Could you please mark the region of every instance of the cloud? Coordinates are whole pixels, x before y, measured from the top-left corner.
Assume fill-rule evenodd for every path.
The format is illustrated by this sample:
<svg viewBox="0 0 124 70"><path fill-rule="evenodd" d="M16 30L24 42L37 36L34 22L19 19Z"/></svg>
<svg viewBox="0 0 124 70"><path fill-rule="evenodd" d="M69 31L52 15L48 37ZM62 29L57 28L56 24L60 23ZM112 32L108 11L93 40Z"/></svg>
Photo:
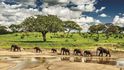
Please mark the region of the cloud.
<svg viewBox="0 0 124 70"><path fill-rule="evenodd" d="M45 2L45 4L46 2L48 6L58 5L62 6L66 6L71 4L72 3L76 5L77 6L71 6L70 9L74 11L82 11L83 12L84 11L91 12L95 10L94 3L95 5L95 0L51 0L53 1L49 0L44 0Z"/></svg>
<svg viewBox="0 0 124 70"><path fill-rule="evenodd" d="M98 16L102 17L109 17L104 13L103 13Z"/></svg>
<svg viewBox="0 0 124 70"><path fill-rule="evenodd" d="M97 13L101 12L107 8L105 7L101 7L101 8L96 10L95 12Z"/></svg>
<svg viewBox="0 0 124 70"><path fill-rule="evenodd" d="M119 17L121 16L116 15L113 20L113 24L119 26L124 27L124 17Z"/></svg>
<svg viewBox="0 0 124 70"><path fill-rule="evenodd" d="M95 10L94 3L95 5L95 0L55 0L51 1L49 0L45 0L45 3L49 3L45 5L47 5L47 7L44 7L42 11L43 11L44 14L49 14L56 15L60 18L65 21L66 20L72 20L73 19L75 21L81 17L82 16L82 12L93 12ZM73 2L74 5L77 5L75 6L71 6ZM90 18L86 18L90 20L93 20ZM68 5L71 7L66 7ZM87 22L89 20L85 21Z"/></svg>
<svg viewBox="0 0 124 70"><path fill-rule="evenodd" d="M45 14L49 14L56 15L61 18L64 18L68 20L68 19L72 19L79 18L81 16L81 12L79 11L73 11L67 8L59 6L60 5L55 5L57 6L51 6L47 8L43 8L43 13Z"/></svg>
<svg viewBox="0 0 124 70"><path fill-rule="evenodd" d="M124 17L124 14L122 14L123 15Z"/></svg>
<svg viewBox="0 0 124 70"><path fill-rule="evenodd" d="M16 24L20 23L26 18L32 15L41 14L43 13L41 12L40 12L36 9L31 9L33 8L28 9L24 8L20 8L21 5L20 4L16 5L8 5L4 3L0 3L0 9L2 9L0 12L0 24L5 25L15 24L16 22Z"/></svg>
<svg viewBox="0 0 124 70"><path fill-rule="evenodd" d="M86 32L88 31L88 30L91 25L100 24L101 22L102 21L92 18L94 17L85 16L83 17L81 17L76 19L72 19L72 21L74 21L81 26L83 30L81 31Z"/></svg>
<svg viewBox="0 0 124 70"><path fill-rule="evenodd" d="M37 0L38 1L38 4L37 3L36 5L36 0L19 0L15 0L17 4L12 5L8 4L3 3L5 2L0 2L0 24L4 25L17 24L21 23L24 19L30 16L40 14L40 15L44 15L49 14L56 15L61 19L64 21L70 20L74 21L81 26L85 30L83 31L87 31L90 25L94 24L95 23L101 23L100 21L95 19L92 17L86 16L82 16L82 13L85 12L92 12L96 9L94 5L95 5L95 0L44 0L44 4L42 5L41 6L42 3L39 4L41 5L38 5L40 1L41 2L43 1L41 0ZM67 7L67 5L70 5L70 2L74 3L76 6ZM40 6L40 7L42 6L42 11L39 11L36 7L36 6ZM102 9L104 9L103 7ZM29 7L30 6L32 7Z"/></svg>

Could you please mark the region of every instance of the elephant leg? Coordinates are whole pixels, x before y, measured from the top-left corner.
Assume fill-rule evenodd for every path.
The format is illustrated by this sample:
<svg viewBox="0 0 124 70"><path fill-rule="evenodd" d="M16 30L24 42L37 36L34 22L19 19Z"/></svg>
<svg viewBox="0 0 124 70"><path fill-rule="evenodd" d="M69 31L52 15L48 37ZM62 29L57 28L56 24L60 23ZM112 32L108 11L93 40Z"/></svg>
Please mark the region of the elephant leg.
<svg viewBox="0 0 124 70"><path fill-rule="evenodd" d="M64 50L64 55L66 55L66 52Z"/></svg>
<svg viewBox="0 0 124 70"><path fill-rule="evenodd" d="M109 57L111 57L111 54L109 54Z"/></svg>
<svg viewBox="0 0 124 70"><path fill-rule="evenodd" d="M70 55L70 52L68 52L68 55Z"/></svg>
<svg viewBox="0 0 124 70"><path fill-rule="evenodd" d="M64 53L66 52L62 51L63 55L64 55Z"/></svg>
<svg viewBox="0 0 124 70"><path fill-rule="evenodd" d="M101 53L102 58L103 57L103 53Z"/></svg>
<svg viewBox="0 0 124 70"><path fill-rule="evenodd" d="M108 54L110 58L111 56L110 51Z"/></svg>
<svg viewBox="0 0 124 70"><path fill-rule="evenodd" d="M21 48L19 50L21 53Z"/></svg>
<svg viewBox="0 0 124 70"><path fill-rule="evenodd" d="M16 52L18 52L18 48L16 48Z"/></svg>
<svg viewBox="0 0 124 70"><path fill-rule="evenodd" d="M101 56L101 52L100 51L98 56Z"/></svg>
<svg viewBox="0 0 124 70"><path fill-rule="evenodd" d="M86 53L84 53L84 56L86 56Z"/></svg>
<svg viewBox="0 0 124 70"><path fill-rule="evenodd" d="M68 55L68 52L66 52L66 55Z"/></svg>
<svg viewBox="0 0 124 70"><path fill-rule="evenodd" d="M17 48L17 51L20 51L20 48Z"/></svg>
<svg viewBox="0 0 124 70"><path fill-rule="evenodd" d="M16 52L16 48L14 48L13 51Z"/></svg>
<svg viewBox="0 0 124 70"><path fill-rule="evenodd" d="M106 58L108 56L107 52L106 54Z"/></svg>
<svg viewBox="0 0 124 70"><path fill-rule="evenodd" d="M38 50L36 48L36 53L38 53Z"/></svg>

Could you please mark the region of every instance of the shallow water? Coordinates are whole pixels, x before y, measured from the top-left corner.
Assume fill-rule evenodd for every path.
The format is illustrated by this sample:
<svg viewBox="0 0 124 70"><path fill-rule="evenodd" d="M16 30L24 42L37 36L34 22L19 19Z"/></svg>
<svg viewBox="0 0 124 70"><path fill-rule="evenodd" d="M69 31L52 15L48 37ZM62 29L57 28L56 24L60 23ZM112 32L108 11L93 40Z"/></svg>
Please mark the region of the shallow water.
<svg viewBox="0 0 124 70"><path fill-rule="evenodd" d="M103 57L104 58L100 57L94 57L96 58L92 57L61 57L61 61L68 61L75 62L79 62L92 63L104 64L109 65L116 65L116 60L118 59L115 58Z"/></svg>
<svg viewBox="0 0 124 70"><path fill-rule="evenodd" d="M116 58L102 57L0 57L0 61L5 61L17 63L15 67L10 68L9 70L23 70L25 68L31 68L35 67L44 63L50 63L60 61L72 62L76 62L91 63L103 64L108 65L116 65L116 61L117 59Z"/></svg>

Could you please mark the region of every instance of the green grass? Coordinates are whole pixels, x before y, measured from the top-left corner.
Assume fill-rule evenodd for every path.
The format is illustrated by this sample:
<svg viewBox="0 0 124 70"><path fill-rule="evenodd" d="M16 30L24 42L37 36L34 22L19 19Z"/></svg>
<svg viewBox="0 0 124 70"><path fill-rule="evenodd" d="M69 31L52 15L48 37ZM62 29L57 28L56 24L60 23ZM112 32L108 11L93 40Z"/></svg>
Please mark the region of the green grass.
<svg viewBox="0 0 124 70"><path fill-rule="evenodd" d="M9 47L13 44L16 44L24 48L31 48L35 46L41 47L44 48L59 48L63 47L72 48L80 48L87 49L94 48L96 44L105 43L111 44L112 43L118 43L122 44L119 46L123 47L124 43L124 38L122 39L115 39L112 37L107 40L103 37L101 35L100 37L100 41L96 42L91 38L84 38L82 37L78 34L77 33L73 34L72 38L52 38L50 37L55 35L52 33L48 33L47 36L47 42L43 42L42 39L41 33L34 32L32 33L27 33L27 35L29 35L30 36L25 36L24 39L21 39L21 36L24 35L25 35L25 33L18 33L10 34L0 35L0 47L3 48L11 48ZM58 33L58 35L62 35L64 33ZM108 47L107 45L106 47Z"/></svg>

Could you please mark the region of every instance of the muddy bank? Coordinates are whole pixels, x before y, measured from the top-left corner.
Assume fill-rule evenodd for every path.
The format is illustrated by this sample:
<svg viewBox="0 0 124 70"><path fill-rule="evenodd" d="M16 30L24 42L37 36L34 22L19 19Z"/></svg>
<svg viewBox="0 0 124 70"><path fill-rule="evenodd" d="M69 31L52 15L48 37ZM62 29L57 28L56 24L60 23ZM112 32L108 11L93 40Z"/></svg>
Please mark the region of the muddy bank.
<svg viewBox="0 0 124 70"><path fill-rule="evenodd" d="M26 70L42 70L40 69L45 70L118 70L118 68L116 66L106 65L99 64L87 63L71 62L68 62L63 61L59 62L55 62L50 64L48 64L44 65L46 64L42 65L36 66L38 67L23 69Z"/></svg>
<svg viewBox="0 0 124 70"><path fill-rule="evenodd" d="M45 51L42 53L35 53L32 51L13 52L8 51L4 50L2 51L0 51L0 70L42 70L40 69L45 70L118 70L120 69L116 67L116 61L118 58L122 58L124 57L124 53L122 52L112 52L112 57L108 58L110 57L95 57L97 56L89 57L80 56L68 55L70 56L66 55L59 55L55 53L51 53L49 50Z"/></svg>

